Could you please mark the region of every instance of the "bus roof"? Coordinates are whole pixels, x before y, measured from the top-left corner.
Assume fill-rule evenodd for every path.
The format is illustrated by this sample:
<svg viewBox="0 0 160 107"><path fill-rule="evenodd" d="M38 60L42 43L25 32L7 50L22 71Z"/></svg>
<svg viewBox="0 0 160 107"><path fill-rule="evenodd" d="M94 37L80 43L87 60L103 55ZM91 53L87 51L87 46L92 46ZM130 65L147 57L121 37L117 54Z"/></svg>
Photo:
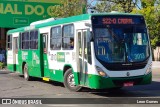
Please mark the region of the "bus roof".
<svg viewBox="0 0 160 107"><path fill-rule="evenodd" d="M73 22L85 20L88 20L92 17L90 16L105 15L127 15L140 16L140 14L136 14L126 13L112 12L108 13L100 13L94 14L96 13L92 14L84 14L76 16L69 17L65 18L62 18L57 20L53 20L45 22L44 22L37 24L33 25L19 28L10 30L6 33L9 34L17 32L20 32L27 31L26 28L28 28L32 26L33 27L34 25L35 30L37 28L42 28L43 27L55 25L68 23Z"/></svg>

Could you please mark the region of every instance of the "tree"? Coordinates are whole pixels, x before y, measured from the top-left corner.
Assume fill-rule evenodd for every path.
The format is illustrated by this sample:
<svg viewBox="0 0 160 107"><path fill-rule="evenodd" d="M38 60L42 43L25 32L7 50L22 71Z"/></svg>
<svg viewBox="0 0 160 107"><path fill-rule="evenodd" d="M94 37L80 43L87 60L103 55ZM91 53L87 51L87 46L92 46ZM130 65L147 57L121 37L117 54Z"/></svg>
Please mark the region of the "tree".
<svg viewBox="0 0 160 107"><path fill-rule="evenodd" d="M142 8L140 9L134 8L132 12L133 13L139 13L144 15L142 16L144 16L147 23L147 26L149 30L150 40L151 38L151 44L153 48L157 48L156 47L158 44L160 47L160 0L141 0L142 4Z"/></svg>
<svg viewBox="0 0 160 107"><path fill-rule="evenodd" d="M61 4L59 5L52 6L51 10L50 11L52 17L56 17L57 18L58 17L59 18L72 16L77 15L84 13L85 9L85 0L79 1L81 0L60 0L61 2Z"/></svg>
<svg viewBox="0 0 160 107"><path fill-rule="evenodd" d="M99 2L98 2L95 8L96 11L101 13L102 12L109 12L113 11L126 12L131 12L132 10L136 5L138 1L139 0L134 0L134 3L133 0L104 0Z"/></svg>
<svg viewBox="0 0 160 107"><path fill-rule="evenodd" d="M112 8L115 4L106 0L104 1L102 1L98 3L97 4L95 8L95 10L99 13L107 12L111 12L112 10Z"/></svg>

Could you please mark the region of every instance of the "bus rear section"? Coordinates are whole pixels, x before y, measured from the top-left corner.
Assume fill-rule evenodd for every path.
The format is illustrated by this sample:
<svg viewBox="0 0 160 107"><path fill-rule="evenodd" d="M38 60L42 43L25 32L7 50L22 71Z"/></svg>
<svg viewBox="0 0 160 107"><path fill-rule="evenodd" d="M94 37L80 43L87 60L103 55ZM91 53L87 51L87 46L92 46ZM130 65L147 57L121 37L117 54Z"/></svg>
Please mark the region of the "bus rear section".
<svg viewBox="0 0 160 107"><path fill-rule="evenodd" d="M18 71L18 35L20 34L16 33L11 34L7 35L7 66L8 70L12 71L10 72L14 72Z"/></svg>

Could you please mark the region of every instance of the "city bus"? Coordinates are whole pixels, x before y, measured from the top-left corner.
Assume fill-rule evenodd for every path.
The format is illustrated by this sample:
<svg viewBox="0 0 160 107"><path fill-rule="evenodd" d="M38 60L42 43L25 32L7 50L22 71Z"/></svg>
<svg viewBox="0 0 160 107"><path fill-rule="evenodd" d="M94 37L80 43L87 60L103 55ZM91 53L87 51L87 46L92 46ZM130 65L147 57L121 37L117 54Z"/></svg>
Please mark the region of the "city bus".
<svg viewBox="0 0 160 107"><path fill-rule="evenodd" d="M23 75L25 80L29 80L33 77L37 77L41 78L45 81L53 81L62 82L66 88L72 91L79 91L83 87L87 87L91 89L118 89L122 87L126 87L130 86L150 84L152 80L152 59L150 41L144 17L138 14L120 13L107 13L103 14L84 14L65 18L57 19L51 19L34 22L27 26L7 31L7 68L12 72L17 72Z"/></svg>

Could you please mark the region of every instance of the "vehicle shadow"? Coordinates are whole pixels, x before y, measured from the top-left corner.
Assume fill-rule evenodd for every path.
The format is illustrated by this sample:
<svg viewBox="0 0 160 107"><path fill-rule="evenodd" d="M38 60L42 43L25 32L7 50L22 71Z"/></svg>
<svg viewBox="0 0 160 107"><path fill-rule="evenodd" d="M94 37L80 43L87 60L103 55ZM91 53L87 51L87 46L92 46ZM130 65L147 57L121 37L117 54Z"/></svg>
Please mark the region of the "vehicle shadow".
<svg viewBox="0 0 160 107"><path fill-rule="evenodd" d="M131 87L124 87L120 89L97 89L99 90L95 89L83 88L82 89L80 92L76 92L80 94L85 93L87 93L99 96L100 97L105 97L103 98L108 97L160 97L160 81L152 81L152 83L148 85L139 85ZM35 77L30 80L32 81L36 81L41 82L52 85L58 87L65 88L63 84L64 83L53 81L49 81L49 82L41 80L43 79L41 78L37 78ZM23 77L23 75L18 75L21 77Z"/></svg>
<svg viewBox="0 0 160 107"><path fill-rule="evenodd" d="M35 77L31 77L30 81L36 81L48 84L56 86L64 87L63 83L50 80L51 81L45 81L41 78ZM24 79L24 75L19 75L20 77Z"/></svg>
<svg viewBox="0 0 160 107"><path fill-rule="evenodd" d="M0 70L0 74L7 74L14 73L9 71L4 70Z"/></svg>
<svg viewBox="0 0 160 107"><path fill-rule="evenodd" d="M156 81L152 81L152 83L148 85L142 85L131 87L124 87L120 89L115 90L109 89L111 90L103 89L97 90L84 88L82 91L83 92L89 92L91 94L97 95L103 97L159 97L160 95L160 82Z"/></svg>

